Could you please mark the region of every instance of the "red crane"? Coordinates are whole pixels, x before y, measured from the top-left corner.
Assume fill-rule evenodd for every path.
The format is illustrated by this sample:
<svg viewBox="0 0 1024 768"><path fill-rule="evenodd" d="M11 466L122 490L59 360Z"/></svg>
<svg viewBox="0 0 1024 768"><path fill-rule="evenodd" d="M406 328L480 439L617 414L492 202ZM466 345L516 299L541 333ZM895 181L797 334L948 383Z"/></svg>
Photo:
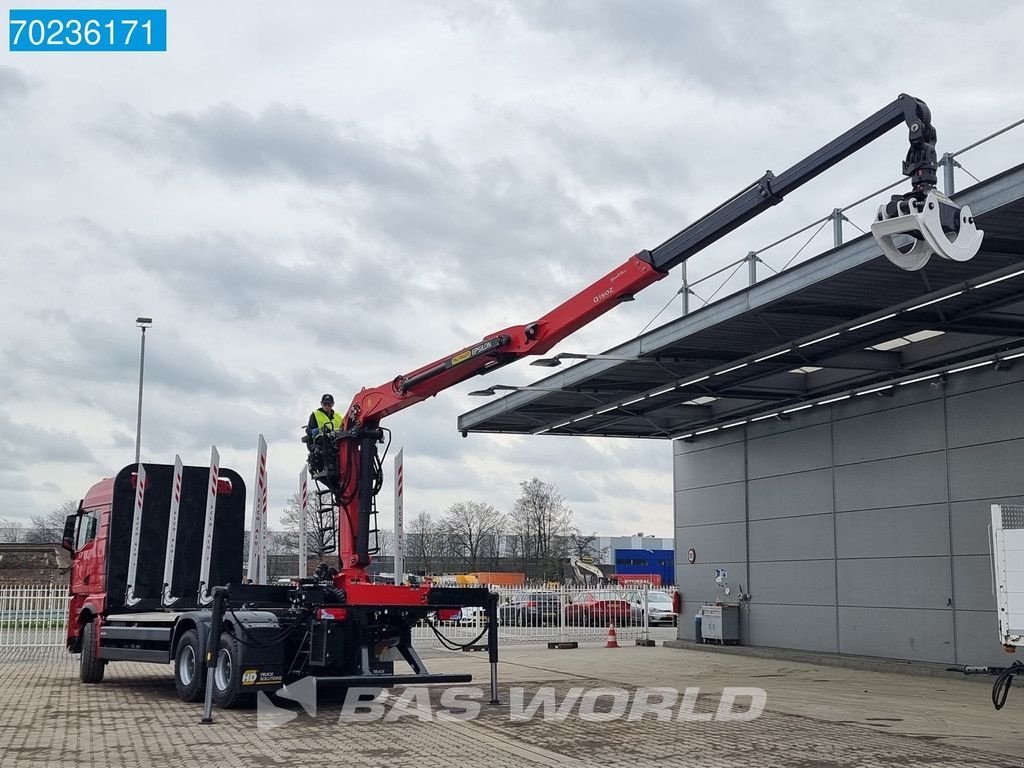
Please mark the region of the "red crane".
<svg viewBox="0 0 1024 768"><path fill-rule="evenodd" d="M919 269L932 253L962 261L978 251L982 233L976 230L968 208L961 209L935 190L937 165L935 145L936 135L926 103L905 94L779 175L769 172L656 248L641 251L535 321L491 333L478 342L381 385L358 392L345 413L342 431L327 436L328 460L316 468L313 475L331 489L338 511L340 571L332 577L339 589L367 582L366 568L371 562L370 538L375 496L382 484L382 470L377 448L384 438L381 420L476 375L488 373L527 355L544 354L566 337L667 275L669 270L783 199L785 195L903 122L908 127L910 147L901 169L913 184L910 192L896 196L879 211L878 220L886 229L875 236L886 255L904 269ZM890 252L893 233L915 236L915 264L909 265Z"/></svg>

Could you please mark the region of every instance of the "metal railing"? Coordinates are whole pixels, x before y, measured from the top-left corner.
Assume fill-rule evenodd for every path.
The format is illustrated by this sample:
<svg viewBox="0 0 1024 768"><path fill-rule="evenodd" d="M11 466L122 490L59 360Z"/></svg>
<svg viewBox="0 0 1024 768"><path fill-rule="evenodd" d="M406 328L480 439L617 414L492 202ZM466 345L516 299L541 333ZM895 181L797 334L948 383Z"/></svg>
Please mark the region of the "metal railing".
<svg viewBox="0 0 1024 768"><path fill-rule="evenodd" d="M650 641L654 627L675 627L678 617L670 611L675 587L652 587L640 585L636 587L558 587L550 589L532 589L501 587L492 588L498 595L499 645L565 642L606 642L612 627L618 642ZM434 619L430 622L420 622L413 630L413 641L444 644L444 639L457 644L485 641L486 618L482 609L466 609L450 620Z"/></svg>
<svg viewBox="0 0 1024 768"><path fill-rule="evenodd" d="M649 640L655 627L673 627L678 618L669 611L675 587L639 587L558 587L550 589L494 587L499 596L499 641L500 645L557 642L605 642L612 626L619 641L631 644L636 640ZM32 584L28 585L0 585L0 652L47 648L64 647L69 598L67 586L58 584ZM483 609L464 609L459 615L448 620L433 619L418 623L413 629L413 640L432 645L443 644L433 629L456 644L466 644L478 637L483 642L486 619Z"/></svg>
<svg viewBox="0 0 1024 768"><path fill-rule="evenodd" d="M57 584L31 584L27 585L0 585L0 650L64 647L69 598L67 585Z"/></svg>
<svg viewBox="0 0 1024 768"><path fill-rule="evenodd" d="M688 280L686 261L682 265L682 284L676 295L681 297L683 316L691 312L690 301L691 295L701 302L700 306L705 306L713 302L745 265L747 275L746 286L739 286L734 290L754 285L758 279L758 263L777 274L789 268L825 228L828 223L832 223L833 247L839 247L844 241L844 223L853 226L861 235L867 232L846 215L851 210L906 182L906 178L902 177L842 207L835 207L826 215L760 248L750 251L742 257L692 281ZM981 180L963 165L958 158L966 153L983 145L1024 124L1023 118L956 151L943 154L938 164L943 170L943 186L946 196L954 195L956 185L955 172L958 168L978 184ZM815 230L779 269L774 268L761 257L765 253L813 229ZM719 276L728 273L707 298L703 298L693 290L698 286ZM676 298L674 296L647 324L640 332L645 332ZM872 209L871 218L875 215Z"/></svg>

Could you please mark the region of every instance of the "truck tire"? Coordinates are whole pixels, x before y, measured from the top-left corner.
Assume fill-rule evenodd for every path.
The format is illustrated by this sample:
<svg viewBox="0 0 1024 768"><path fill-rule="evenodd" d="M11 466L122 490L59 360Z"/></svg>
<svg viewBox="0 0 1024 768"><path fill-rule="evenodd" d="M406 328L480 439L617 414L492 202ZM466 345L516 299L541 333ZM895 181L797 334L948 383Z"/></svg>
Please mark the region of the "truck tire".
<svg viewBox="0 0 1024 768"><path fill-rule="evenodd" d="M221 708L233 708L248 703L252 699L252 695L242 690L241 645L232 633L224 632L221 634L213 680L214 684L212 695L214 703Z"/></svg>
<svg viewBox="0 0 1024 768"><path fill-rule="evenodd" d="M190 702L196 702L202 700L204 695L206 671L198 634L194 628L185 632L180 638L176 648L174 660L175 686L178 697L183 701Z"/></svg>
<svg viewBox="0 0 1024 768"><path fill-rule="evenodd" d="M81 643L80 676L81 682L88 684L98 683L103 680L106 662L98 657L98 636L96 623L94 619L83 626Z"/></svg>

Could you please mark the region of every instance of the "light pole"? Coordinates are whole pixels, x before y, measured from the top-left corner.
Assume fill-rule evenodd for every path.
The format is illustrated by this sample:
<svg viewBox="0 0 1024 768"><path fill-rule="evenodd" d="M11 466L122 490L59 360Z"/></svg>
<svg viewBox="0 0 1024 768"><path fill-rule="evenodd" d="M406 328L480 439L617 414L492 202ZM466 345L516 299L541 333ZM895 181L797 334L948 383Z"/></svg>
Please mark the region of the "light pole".
<svg viewBox="0 0 1024 768"><path fill-rule="evenodd" d="M148 327L152 326L153 322L152 318L144 317L137 317L136 324L141 330L140 364L139 371L139 380L136 441L135 456L135 463L138 464L140 460L141 432L144 367L145 339L145 334Z"/></svg>

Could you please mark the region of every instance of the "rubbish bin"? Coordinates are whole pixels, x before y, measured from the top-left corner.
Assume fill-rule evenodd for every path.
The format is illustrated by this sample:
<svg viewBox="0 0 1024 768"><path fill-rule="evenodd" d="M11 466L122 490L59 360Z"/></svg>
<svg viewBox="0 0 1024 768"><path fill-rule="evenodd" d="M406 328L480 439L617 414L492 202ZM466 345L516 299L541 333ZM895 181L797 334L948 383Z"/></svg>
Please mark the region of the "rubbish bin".
<svg viewBox="0 0 1024 768"><path fill-rule="evenodd" d="M694 636L695 642L699 644L703 643L702 628L702 617L699 611L694 617Z"/></svg>

